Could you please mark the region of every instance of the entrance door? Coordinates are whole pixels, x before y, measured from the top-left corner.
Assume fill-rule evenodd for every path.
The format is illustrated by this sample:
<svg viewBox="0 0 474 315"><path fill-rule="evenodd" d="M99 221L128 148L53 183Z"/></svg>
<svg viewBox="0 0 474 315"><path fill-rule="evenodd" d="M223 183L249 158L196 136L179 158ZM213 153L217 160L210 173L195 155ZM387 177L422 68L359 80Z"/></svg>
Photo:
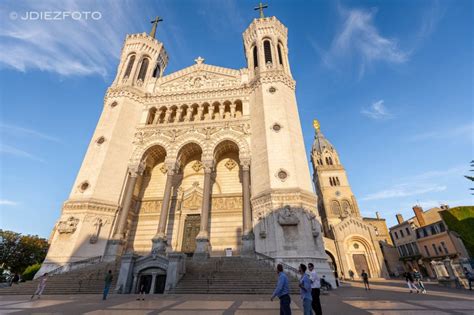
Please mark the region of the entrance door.
<svg viewBox="0 0 474 315"><path fill-rule="evenodd" d="M199 232L200 228L200 215L198 214L196 215L187 215L184 225L183 237L182 248L182 252L190 256L194 253L196 246L196 238Z"/></svg>
<svg viewBox="0 0 474 315"><path fill-rule="evenodd" d="M163 294L165 289L166 279L166 275L157 275L156 278L155 290L155 294Z"/></svg>
<svg viewBox="0 0 474 315"><path fill-rule="evenodd" d="M356 269L355 272L360 276L363 269L369 276L370 277L371 276L370 273L368 266L367 260L365 255L363 254L353 254L353 258L355 269Z"/></svg>
<svg viewBox="0 0 474 315"><path fill-rule="evenodd" d="M137 292L134 293L139 293L141 290L143 285L143 291L147 294L149 294L151 288L152 276L150 275L141 275L139 279L139 282L137 288Z"/></svg>

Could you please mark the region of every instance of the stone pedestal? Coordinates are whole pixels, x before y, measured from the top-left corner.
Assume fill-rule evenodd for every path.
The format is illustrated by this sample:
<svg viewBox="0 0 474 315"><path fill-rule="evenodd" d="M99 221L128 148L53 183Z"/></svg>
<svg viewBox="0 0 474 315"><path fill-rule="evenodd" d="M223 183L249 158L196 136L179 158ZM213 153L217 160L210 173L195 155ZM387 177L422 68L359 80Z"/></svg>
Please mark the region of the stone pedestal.
<svg viewBox="0 0 474 315"><path fill-rule="evenodd" d="M255 257L255 237L254 235L251 231L249 234L242 236L242 240L241 255L242 257L246 257L251 258Z"/></svg>
<svg viewBox="0 0 474 315"><path fill-rule="evenodd" d="M206 238L197 238L196 241L196 248L193 256L193 260L205 260L210 257L209 256L209 240Z"/></svg>
<svg viewBox="0 0 474 315"><path fill-rule="evenodd" d="M181 278L185 273L186 270L185 265L186 255L182 253L177 253L168 253L167 257L168 259L168 267L167 271L166 278L165 292L167 292L175 287Z"/></svg>
<svg viewBox="0 0 474 315"><path fill-rule="evenodd" d="M162 254L162 255L166 253L167 241L168 240L164 237L159 237L159 236L152 239L152 251L153 253Z"/></svg>
<svg viewBox="0 0 474 315"><path fill-rule="evenodd" d="M112 239L107 241L107 243L103 258L103 261L107 262L111 262L116 260L118 257L122 255L123 247L125 243L123 240L117 239Z"/></svg>
<svg viewBox="0 0 474 315"><path fill-rule="evenodd" d="M127 253L122 256L121 260L120 271L119 271L117 283L115 288L115 292L121 294L130 293L133 283L131 282L132 278L133 270L135 261L138 256L137 256L132 253Z"/></svg>

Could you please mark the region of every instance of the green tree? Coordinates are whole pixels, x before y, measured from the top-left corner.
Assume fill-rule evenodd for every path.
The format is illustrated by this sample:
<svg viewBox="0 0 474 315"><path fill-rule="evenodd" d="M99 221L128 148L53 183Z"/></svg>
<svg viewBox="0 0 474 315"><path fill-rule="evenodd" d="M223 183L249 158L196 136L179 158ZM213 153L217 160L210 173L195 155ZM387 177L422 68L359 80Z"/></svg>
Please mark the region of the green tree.
<svg viewBox="0 0 474 315"><path fill-rule="evenodd" d="M474 181L474 177L472 176L465 175L465 177L469 180ZM474 167L474 161L473 159L470 163L470 166L473 167ZM469 170L472 172L474 172L474 169ZM474 190L474 188L470 188L470 190ZM473 194L474 196L474 193Z"/></svg>
<svg viewBox="0 0 474 315"><path fill-rule="evenodd" d="M31 235L22 235L18 233L10 231L0 230L0 268L7 270L13 273L21 273L29 266L38 263L42 263L46 255L49 246L46 239Z"/></svg>

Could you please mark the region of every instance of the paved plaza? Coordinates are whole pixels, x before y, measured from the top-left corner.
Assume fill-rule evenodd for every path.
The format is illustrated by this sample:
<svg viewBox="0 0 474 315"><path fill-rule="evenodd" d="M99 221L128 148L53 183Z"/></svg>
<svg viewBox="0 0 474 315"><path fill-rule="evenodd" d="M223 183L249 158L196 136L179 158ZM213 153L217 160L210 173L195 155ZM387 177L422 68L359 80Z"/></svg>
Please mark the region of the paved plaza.
<svg viewBox="0 0 474 315"><path fill-rule="evenodd" d="M162 314L175 315L179 314L206 315L230 314L251 315L279 314L278 307L278 301L271 302L268 295L162 295L147 296L145 301L136 301L134 295L111 295L107 301L102 301L100 295L62 295L44 296L39 300L30 301L28 296L0 296L0 314L86 314L90 315L147 314ZM365 291L361 283L355 282L346 284L337 290L333 290L327 295L322 296L322 303L324 314L388 314L474 314L474 293L466 290L446 289L427 284L428 294L409 294L402 281L386 281L384 282L373 282L371 291ZM298 296L292 296L292 304L293 314L302 314L300 301Z"/></svg>

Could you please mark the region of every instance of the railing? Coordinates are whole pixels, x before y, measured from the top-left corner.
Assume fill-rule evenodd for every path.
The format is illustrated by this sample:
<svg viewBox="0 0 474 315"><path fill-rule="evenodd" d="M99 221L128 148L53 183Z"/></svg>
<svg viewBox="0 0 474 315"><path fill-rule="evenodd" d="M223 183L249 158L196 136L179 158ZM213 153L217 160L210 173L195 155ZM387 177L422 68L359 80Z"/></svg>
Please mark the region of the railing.
<svg viewBox="0 0 474 315"><path fill-rule="evenodd" d="M92 257L77 261L71 262L52 270L47 273L51 275L59 274L78 269L84 268L84 267L98 263L101 261L102 256L94 256L96 257Z"/></svg>
<svg viewBox="0 0 474 315"><path fill-rule="evenodd" d="M280 261L278 261L274 258L264 254L263 253L255 252L256 256L258 260L262 260L270 264L274 267L275 267L279 264L281 264L286 271L290 272L293 276L297 277L299 273L298 269L292 266Z"/></svg>

